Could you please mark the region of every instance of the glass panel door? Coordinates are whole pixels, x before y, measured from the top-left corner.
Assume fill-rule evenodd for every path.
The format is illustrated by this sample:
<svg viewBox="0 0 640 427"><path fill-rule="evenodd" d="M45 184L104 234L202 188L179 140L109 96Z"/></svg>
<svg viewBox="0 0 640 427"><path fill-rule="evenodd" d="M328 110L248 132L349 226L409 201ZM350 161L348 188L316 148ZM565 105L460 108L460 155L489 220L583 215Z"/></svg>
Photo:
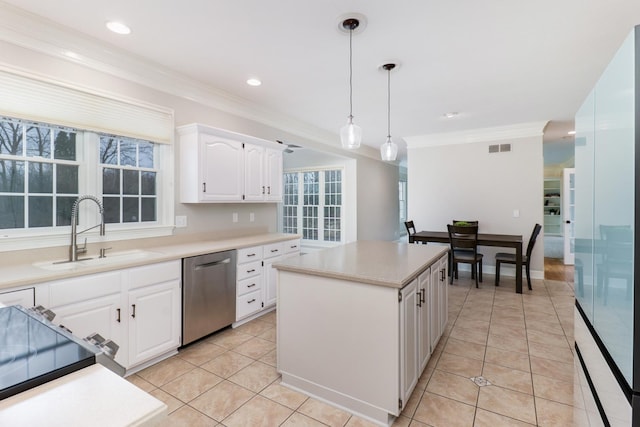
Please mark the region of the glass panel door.
<svg viewBox="0 0 640 427"><path fill-rule="evenodd" d="M575 257L574 231L575 215L575 168L565 168L563 171L563 196L564 234L564 265L573 265Z"/></svg>

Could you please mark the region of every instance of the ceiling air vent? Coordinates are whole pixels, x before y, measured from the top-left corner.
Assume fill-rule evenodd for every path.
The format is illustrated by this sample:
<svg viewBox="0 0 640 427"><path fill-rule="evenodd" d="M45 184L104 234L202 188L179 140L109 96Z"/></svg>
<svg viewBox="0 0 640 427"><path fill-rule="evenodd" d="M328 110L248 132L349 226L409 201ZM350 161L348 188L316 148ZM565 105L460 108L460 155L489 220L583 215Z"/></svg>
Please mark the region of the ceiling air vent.
<svg viewBox="0 0 640 427"><path fill-rule="evenodd" d="M489 153L507 152L511 151L511 144L497 144L493 145L489 145Z"/></svg>

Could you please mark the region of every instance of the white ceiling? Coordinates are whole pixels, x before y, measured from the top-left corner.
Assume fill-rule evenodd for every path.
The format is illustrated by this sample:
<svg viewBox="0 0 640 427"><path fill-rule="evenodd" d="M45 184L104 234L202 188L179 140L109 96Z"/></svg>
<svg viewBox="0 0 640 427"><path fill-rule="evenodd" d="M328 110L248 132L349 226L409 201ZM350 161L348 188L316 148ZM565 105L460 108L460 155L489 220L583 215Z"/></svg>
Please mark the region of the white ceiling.
<svg viewBox="0 0 640 427"><path fill-rule="evenodd" d="M550 120L549 133L558 138L571 127L574 114L634 24L640 24L640 0L445 0L320 0L108 0L5 0L6 2L118 48L263 107L330 132L337 134L348 114L348 35L338 29L341 20L351 12L366 16L366 28L353 36L354 68L354 121L363 127L365 144L377 147L385 140L387 129L387 75L379 67L388 61L400 64L391 74L391 133L396 138ZM105 29L106 20L121 20L133 29L129 36L118 36ZM258 77L264 84L256 88L245 85L246 78ZM459 112L457 118L444 119L444 112Z"/></svg>

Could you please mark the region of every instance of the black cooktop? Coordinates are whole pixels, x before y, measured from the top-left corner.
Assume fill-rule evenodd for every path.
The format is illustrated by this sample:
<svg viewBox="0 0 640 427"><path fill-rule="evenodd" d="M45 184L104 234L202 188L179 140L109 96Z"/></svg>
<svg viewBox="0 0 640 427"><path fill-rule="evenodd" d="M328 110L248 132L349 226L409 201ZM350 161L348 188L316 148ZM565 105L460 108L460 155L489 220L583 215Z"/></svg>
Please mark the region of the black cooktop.
<svg viewBox="0 0 640 427"><path fill-rule="evenodd" d="M66 333L37 314L18 306L0 307L0 400L88 366L95 363L95 353L89 350L89 346L79 341L70 334Z"/></svg>

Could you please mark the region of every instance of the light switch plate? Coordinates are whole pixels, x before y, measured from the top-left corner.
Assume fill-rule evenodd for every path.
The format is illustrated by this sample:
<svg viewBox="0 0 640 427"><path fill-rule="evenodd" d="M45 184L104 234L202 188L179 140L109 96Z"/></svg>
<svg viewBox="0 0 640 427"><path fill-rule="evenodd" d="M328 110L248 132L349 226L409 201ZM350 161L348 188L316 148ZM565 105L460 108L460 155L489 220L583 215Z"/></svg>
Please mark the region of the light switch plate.
<svg viewBox="0 0 640 427"><path fill-rule="evenodd" d="M518 209L514 209L513 212L513 216L514 218L518 218L520 215L520 213Z"/></svg>

